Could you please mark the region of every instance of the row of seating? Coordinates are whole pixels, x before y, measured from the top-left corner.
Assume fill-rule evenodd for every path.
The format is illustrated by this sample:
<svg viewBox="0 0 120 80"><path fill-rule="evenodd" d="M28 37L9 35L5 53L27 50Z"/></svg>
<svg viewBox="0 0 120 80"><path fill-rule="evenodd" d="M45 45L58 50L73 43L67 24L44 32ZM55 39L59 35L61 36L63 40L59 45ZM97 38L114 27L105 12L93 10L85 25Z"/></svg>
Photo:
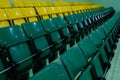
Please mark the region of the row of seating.
<svg viewBox="0 0 120 80"><path fill-rule="evenodd" d="M120 35L120 13L119 13L115 15L110 19L100 26L94 31L93 31L87 36L82 40L77 43L78 44L74 46L70 49L60 56L60 59L57 59L53 62L40 71L31 78L29 79L32 80L50 80L48 79L55 80L106 80L105 77L106 72L107 72L110 67L110 62L112 58L114 55L114 51L116 47L114 46L118 40L119 36L120 37L119 33ZM112 47L113 46L115 47Z"/></svg>
<svg viewBox="0 0 120 80"><path fill-rule="evenodd" d="M66 15L76 13L80 13L80 11L84 11L83 12L87 11L85 7L83 6L64 6L60 7L43 7L27 8L16 8L4 9L0 9L0 18L1 16L0 21L0 27L3 27L13 25L21 25L22 23L29 22L37 21L42 19L46 19L59 16L64 16L64 14ZM95 9L100 7L94 7Z"/></svg>
<svg viewBox="0 0 120 80"><path fill-rule="evenodd" d="M107 9L97 10L92 13L93 12L88 13L87 12L85 16L82 16L85 14L81 13L65 16L65 18L61 17L51 18L46 20L42 20L35 22L25 23L21 25L22 27L15 25L3 28L0 28L0 79L3 80L9 79L10 80L23 80L21 79L27 80L29 77L29 73L27 72L31 69L33 70L33 74L34 74L40 70L47 64L47 59L49 62L49 63L56 59L58 56L59 55L63 54L67 49L68 44L71 47L76 44L75 43L81 41L79 40L89 34L105 22L113 15L115 11L111 8L105 8ZM86 16L89 16L89 18L86 19ZM59 53L59 54L57 53L58 51ZM96 16L91 16L94 15ZM75 17L76 15L76 19Z"/></svg>
<svg viewBox="0 0 120 80"><path fill-rule="evenodd" d="M82 5L93 5L93 3L89 2L58 2L60 1L54 2L50 2L49 0L49 2L38 0L11 0L11 4L9 0L0 0L1 4L0 2L0 8L5 8L18 7L30 7L43 6L41 7L50 6L75 6L79 5L77 6ZM13 5L13 6L12 7L12 5Z"/></svg>
<svg viewBox="0 0 120 80"><path fill-rule="evenodd" d="M26 0L19 0L19 3L18 3L18 0L12 0L13 1L14 7L33 7L33 6L77 6L77 5L93 5L93 3L90 2L62 2L63 1L51 2L49 1L49 2L42 1L41 2L39 0L38 1L30 0L29 1L28 0L27 1ZM19 4L20 3L20 4Z"/></svg>

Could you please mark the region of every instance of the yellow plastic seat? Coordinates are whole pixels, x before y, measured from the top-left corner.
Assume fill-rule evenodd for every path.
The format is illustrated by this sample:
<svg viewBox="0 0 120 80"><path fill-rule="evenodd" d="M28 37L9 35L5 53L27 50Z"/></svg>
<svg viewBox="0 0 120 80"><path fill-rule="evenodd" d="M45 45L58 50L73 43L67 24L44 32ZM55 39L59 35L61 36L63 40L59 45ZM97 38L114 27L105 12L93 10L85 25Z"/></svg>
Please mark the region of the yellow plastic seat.
<svg viewBox="0 0 120 80"><path fill-rule="evenodd" d="M23 0L24 5L27 7L34 7L33 3L32 2L34 1L28 0Z"/></svg>
<svg viewBox="0 0 120 80"><path fill-rule="evenodd" d="M80 11L79 6L75 6L76 13L80 13Z"/></svg>
<svg viewBox="0 0 120 80"><path fill-rule="evenodd" d="M23 0L12 0L14 7L24 7L25 5L24 6Z"/></svg>
<svg viewBox="0 0 120 80"><path fill-rule="evenodd" d="M86 7L87 11L91 11L92 10L91 5L87 5Z"/></svg>
<svg viewBox="0 0 120 80"><path fill-rule="evenodd" d="M69 2L69 6L73 6L73 2Z"/></svg>
<svg viewBox="0 0 120 80"><path fill-rule="evenodd" d="M91 10L95 10L104 8L103 5L99 4L94 4L96 5L91 5Z"/></svg>
<svg viewBox="0 0 120 80"><path fill-rule="evenodd" d="M37 16L37 15L34 8L21 8L22 11L25 17L27 18L28 22L31 22L38 21Z"/></svg>
<svg viewBox="0 0 120 80"><path fill-rule="evenodd" d="M87 12L88 10L88 6L86 5L81 6L84 8L83 11L83 12ZM90 6L89 5L89 7L90 7Z"/></svg>
<svg viewBox="0 0 120 80"><path fill-rule="evenodd" d="M54 2L54 6L62 6L62 2Z"/></svg>
<svg viewBox="0 0 120 80"><path fill-rule="evenodd" d="M58 6L56 6L54 7L55 13L60 13L61 11L60 7Z"/></svg>
<svg viewBox="0 0 120 80"><path fill-rule="evenodd" d="M70 14L73 14L70 6L62 6L60 7L62 14L63 12L64 16L66 16Z"/></svg>
<svg viewBox="0 0 120 80"><path fill-rule="evenodd" d="M36 7L42 6L41 5L39 1L38 1L33 1L32 4Z"/></svg>
<svg viewBox="0 0 120 80"><path fill-rule="evenodd" d="M15 21L14 19L14 24L18 25L22 25L20 24L25 23L25 20L23 19L16 19Z"/></svg>
<svg viewBox="0 0 120 80"><path fill-rule="evenodd" d="M79 5L93 5L93 3L91 2L79 2Z"/></svg>
<svg viewBox="0 0 120 80"><path fill-rule="evenodd" d="M53 2L47 2L47 4L50 8L51 7L53 6Z"/></svg>
<svg viewBox="0 0 120 80"><path fill-rule="evenodd" d="M5 9L6 12L8 16L13 23L14 24L21 25L21 24L26 22L25 19L25 17L22 12L20 8L12 8L10 9Z"/></svg>
<svg viewBox="0 0 120 80"><path fill-rule="evenodd" d="M46 2L42 2L44 1L40 2L40 5L43 7L47 7L48 5L48 3Z"/></svg>
<svg viewBox="0 0 120 80"><path fill-rule="evenodd" d="M85 12L86 7L84 6L78 6L79 12Z"/></svg>
<svg viewBox="0 0 120 80"><path fill-rule="evenodd" d="M81 4L78 2L73 2L74 7L75 6L79 6Z"/></svg>
<svg viewBox="0 0 120 80"><path fill-rule="evenodd" d="M62 2L62 4L61 2L62 6L69 6L71 4L68 2Z"/></svg>
<svg viewBox="0 0 120 80"><path fill-rule="evenodd" d="M72 6L66 6L67 12L72 15L73 13L71 7Z"/></svg>
<svg viewBox="0 0 120 80"><path fill-rule="evenodd" d="M58 16L64 17L62 16L64 16L62 10L61 11L61 6L57 6L55 7L54 8L56 14L57 12Z"/></svg>
<svg viewBox="0 0 120 80"><path fill-rule="evenodd" d="M69 15L67 11L67 6L62 6L60 7L61 11L64 15L65 16Z"/></svg>
<svg viewBox="0 0 120 80"><path fill-rule="evenodd" d="M51 16L49 17L53 18L57 17L55 10L55 8L53 7L46 7L47 13Z"/></svg>
<svg viewBox="0 0 120 80"><path fill-rule="evenodd" d="M68 9L69 9L69 13L72 14L73 14L72 6L69 6Z"/></svg>
<svg viewBox="0 0 120 80"><path fill-rule="evenodd" d="M38 15L39 15L41 19L49 19L49 17L47 11L45 7L36 7L36 9L38 13Z"/></svg>
<svg viewBox="0 0 120 80"><path fill-rule="evenodd" d="M75 13L74 6L71 6L71 11L72 9L73 13Z"/></svg>
<svg viewBox="0 0 120 80"><path fill-rule="evenodd" d="M7 15L3 9L0 9L0 29L1 27L5 27L10 26L10 24L8 20L10 19L7 17Z"/></svg>
<svg viewBox="0 0 120 80"><path fill-rule="evenodd" d="M79 6L75 6L76 10L77 13L81 13L81 9L80 11Z"/></svg>
<svg viewBox="0 0 120 80"><path fill-rule="evenodd" d="M86 7L85 5L86 11L90 11L91 9L91 7L90 9L91 5L86 5Z"/></svg>
<svg viewBox="0 0 120 80"><path fill-rule="evenodd" d="M83 12L86 12L87 7L85 6L87 5L83 5L79 6L72 6L71 8L72 10L75 14Z"/></svg>
<svg viewBox="0 0 120 80"><path fill-rule="evenodd" d="M76 14L78 13L78 6L72 6L71 8L75 15Z"/></svg>
<svg viewBox="0 0 120 80"><path fill-rule="evenodd" d="M95 10L95 6L93 5L91 5L91 9L94 10Z"/></svg>
<svg viewBox="0 0 120 80"><path fill-rule="evenodd" d="M0 8L7 8L11 7L10 2L9 4L9 0L0 0Z"/></svg>

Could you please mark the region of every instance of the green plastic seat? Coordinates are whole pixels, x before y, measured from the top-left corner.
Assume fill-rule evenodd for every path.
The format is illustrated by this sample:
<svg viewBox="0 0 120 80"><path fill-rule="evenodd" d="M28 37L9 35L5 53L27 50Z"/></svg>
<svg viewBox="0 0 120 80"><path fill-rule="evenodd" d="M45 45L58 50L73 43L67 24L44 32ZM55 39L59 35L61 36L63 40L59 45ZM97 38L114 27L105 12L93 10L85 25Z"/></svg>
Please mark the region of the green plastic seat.
<svg viewBox="0 0 120 80"><path fill-rule="evenodd" d="M60 35L59 30L58 26L57 28L55 24L53 24L52 19L48 19L46 20L42 20L38 21L42 24L43 29L44 28L48 35L49 43L49 44L53 44L55 46L51 49L54 49L51 51L55 51L51 53L53 53L49 60L50 60L50 62L54 60L57 56L58 53L56 52L58 52L63 49L61 48L64 46L62 38Z"/></svg>
<svg viewBox="0 0 120 80"><path fill-rule="evenodd" d="M115 35L118 35L119 34L120 28L119 25L120 24L119 21L120 21L119 19L119 16L120 16L118 12L116 15L113 16L113 17L111 18L111 21L113 24L114 25L114 30L113 31ZM118 37L119 37L119 36Z"/></svg>
<svg viewBox="0 0 120 80"><path fill-rule="evenodd" d="M77 25L77 23L73 16L71 15L66 16L64 17L67 22L69 25L70 32L73 34L73 38L75 38L75 40L79 41L80 39L80 31Z"/></svg>
<svg viewBox="0 0 120 80"><path fill-rule="evenodd" d="M65 70L65 69L61 63L59 62L54 62L50 64L43 69L37 73L32 77L28 80L70 80L68 75L66 71Z"/></svg>
<svg viewBox="0 0 120 80"><path fill-rule="evenodd" d="M78 25L80 32L81 38L84 38L86 35L86 26L85 28L82 21L80 21L79 20Z"/></svg>
<svg viewBox="0 0 120 80"><path fill-rule="evenodd" d="M90 12L86 12L81 15L79 15L80 19L82 16L84 19L83 18L84 26L88 28L88 30L87 28L88 32L92 32L91 31L94 27L91 22L91 18L90 20L91 17Z"/></svg>
<svg viewBox="0 0 120 80"><path fill-rule="evenodd" d="M64 53L62 52L66 51L67 47L67 45L69 45L74 42L74 39L72 39L72 35L69 30L68 26L69 26L67 22L65 21L63 17L55 17L57 18L52 18L52 21L56 26L57 27L59 28L59 32L62 39L64 39L63 43L65 44L64 48L65 47L63 51L62 49L60 53Z"/></svg>
<svg viewBox="0 0 120 80"><path fill-rule="evenodd" d="M6 71L5 73L1 73L4 69L5 70L5 66L3 64L2 60L0 59L0 80L7 80L7 76Z"/></svg>
<svg viewBox="0 0 120 80"><path fill-rule="evenodd" d="M106 54L109 60L114 54L111 48L107 35L106 36L102 28L103 27L99 27L97 30L97 32L102 39L103 40L103 44L105 49Z"/></svg>
<svg viewBox="0 0 120 80"><path fill-rule="evenodd" d="M102 43L102 40L97 40L99 42L94 42L96 41L96 36L94 34L96 33L90 33L92 34L88 35L89 36L85 38L77 44L79 45L79 46L84 53L86 57L87 55L87 60L93 64L95 67L97 68L95 68L97 75L101 75L96 77L102 77L104 69L103 68L105 64L103 60L102 61L101 58L103 59L104 57L107 58L105 57L107 56L103 55L97 53L98 49L96 49L100 47L100 43ZM99 66L101 68L98 68L95 66ZM97 39L99 39L98 37ZM92 62L91 61L92 59ZM99 70L100 69L100 72ZM98 74L99 73L101 74Z"/></svg>
<svg viewBox="0 0 120 80"><path fill-rule="evenodd" d="M12 67L14 68L12 69L14 69L12 74L10 74L14 77L12 78L16 78L13 76L17 75L15 76L21 76L18 74L21 74L27 72L27 70L29 70L31 65L33 64L33 59L31 58L27 60L26 60L27 58L32 56L32 53L29 46L27 42L28 40L25 35L23 31L20 27L21 26L16 25L8 27L5 28L1 28L0 31L0 49L1 47L4 52L3 51L2 55L5 55L7 60L8 64L5 64Z"/></svg>
<svg viewBox="0 0 120 80"><path fill-rule="evenodd" d="M105 72L106 69L109 65L106 64L110 64L108 58L106 54L106 52L105 48L104 48L106 44L104 43L100 35L99 34L99 30L96 30L94 31L90 34L88 36L91 40L96 46L97 48L97 52L100 52L100 54L99 54L102 67Z"/></svg>
<svg viewBox="0 0 120 80"><path fill-rule="evenodd" d="M108 36L109 36L112 31L112 26L109 22L109 21L105 23L102 25L102 27L107 37ZM111 38L113 37L112 36L108 37L112 40L115 40ZM110 41L113 43L114 43L114 41Z"/></svg>
<svg viewBox="0 0 120 80"><path fill-rule="evenodd" d="M107 54L104 46L105 46L104 42L103 45L100 47L98 52L100 53L100 58L102 66L103 72L104 72L110 68L111 67L110 60L108 54Z"/></svg>
<svg viewBox="0 0 120 80"><path fill-rule="evenodd" d="M99 48L103 41L101 37L99 35L96 29L95 31L94 31L88 35L88 36L96 46L98 48Z"/></svg>
<svg viewBox="0 0 120 80"><path fill-rule="evenodd" d="M63 38L66 38L66 43L68 43L72 42L71 35L72 37L72 35L69 30L68 26L69 26L67 22L65 21L63 17L59 17L55 18L52 18L53 23L59 28L60 28L60 33Z"/></svg>
<svg viewBox="0 0 120 80"><path fill-rule="evenodd" d="M30 42L29 42L33 53L34 52L35 52L39 54L35 60L37 63L36 62L36 67L34 69L34 73L35 73L45 66L46 64L46 59L47 59L51 56L52 50L51 52L51 48L54 46L50 45L49 44L46 34L47 35L42 26L40 22L28 22L30 23L26 23L22 24L22 27L24 31L26 34L27 38L31 39L30 40Z"/></svg>
<svg viewBox="0 0 120 80"><path fill-rule="evenodd" d="M105 40L106 36L101 26L99 27L95 30L99 35L102 40Z"/></svg>
<svg viewBox="0 0 120 80"><path fill-rule="evenodd" d="M87 16L88 17L89 16L85 14L88 12L84 12L84 13L73 14L74 18L77 20L79 21L77 22L85 20Z"/></svg>
<svg viewBox="0 0 120 80"><path fill-rule="evenodd" d="M26 23L22 24L22 27L24 31L25 32L27 37L32 40L33 40L33 41L35 45L36 51L39 50L40 50L44 53L41 54L41 59L43 57L44 58L49 56L50 54L50 48L52 47L49 47L49 44L46 37L46 33L42 27L41 23L39 22L29 22L31 23ZM46 50L44 49L49 48Z"/></svg>
<svg viewBox="0 0 120 80"><path fill-rule="evenodd" d="M52 22L52 19L47 19L49 20L41 20L40 22L42 23L43 27L44 28L47 33L48 31L48 33L50 36L53 42L57 43L56 48L57 49L59 49L62 45L62 41L60 40L62 40L60 35L58 31L59 28L55 26Z"/></svg>
<svg viewBox="0 0 120 80"><path fill-rule="evenodd" d="M90 64L81 74L81 75L78 80L94 80L92 73L92 66Z"/></svg>
<svg viewBox="0 0 120 80"><path fill-rule="evenodd" d="M76 76L80 76L79 73L82 69L85 69L83 68L87 65L87 61L86 58L78 46L76 45L77 46L73 46L72 48L67 51L60 57L61 61L66 69L71 79L72 80L74 80Z"/></svg>
<svg viewBox="0 0 120 80"><path fill-rule="evenodd" d="M104 73L103 72L102 65L100 59L100 53L97 53L93 58L91 62L91 63L94 67L97 74L98 79L99 77L103 77Z"/></svg>
<svg viewBox="0 0 120 80"><path fill-rule="evenodd" d="M91 32L92 27L89 21L90 15L90 13L88 12L83 12L85 13L81 13L74 15L76 20L78 21L78 26L80 26L81 21L83 25L85 29L84 33L85 32L87 35L90 31Z"/></svg>
<svg viewBox="0 0 120 80"><path fill-rule="evenodd" d="M113 40L114 43L116 43L118 41L118 38L117 35L118 35L117 27L116 29L117 21L118 19L116 19L114 16L112 19L109 20L106 24L106 27L105 26L103 28L106 34L108 34L108 32L106 31L109 30L110 31L109 36L111 40ZM111 23L113 23L111 24ZM107 29L107 30L106 30Z"/></svg>
<svg viewBox="0 0 120 80"><path fill-rule="evenodd" d="M82 13L79 14L73 14L75 20L77 24L79 30L79 34L80 32L82 39L84 37L86 33L85 32L86 29L82 22L83 18L84 20L83 16L81 17L78 16L82 14Z"/></svg>
<svg viewBox="0 0 120 80"><path fill-rule="evenodd" d="M105 34L109 37L107 39L109 42L111 49L115 49L116 47L116 43L118 42L119 34L118 36L119 32L118 32L116 27L118 18L115 18L115 15L113 18L106 22L107 23L102 26L104 27L102 27L105 32ZM112 24L111 25L111 23L112 23Z"/></svg>
<svg viewBox="0 0 120 80"><path fill-rule="evenodd" d="M96 45L95 45L89 37L85 37L84 39L78 42L78 45L83 52L87 58L88 60L92 58L95 53L97 49Z"/></svg>

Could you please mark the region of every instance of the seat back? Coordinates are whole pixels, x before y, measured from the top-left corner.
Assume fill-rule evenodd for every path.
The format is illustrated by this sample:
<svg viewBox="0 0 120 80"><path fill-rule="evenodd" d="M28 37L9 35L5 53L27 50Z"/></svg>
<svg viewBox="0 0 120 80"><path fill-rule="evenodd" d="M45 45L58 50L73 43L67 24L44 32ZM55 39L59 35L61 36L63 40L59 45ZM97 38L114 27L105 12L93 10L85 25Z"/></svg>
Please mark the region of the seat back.
<svg viewBox="0 0 120 80"><path fill-rule="evenodd" d="M100 36L103 41L106 37L106 36L102 28L103 27L98 27L96 30L96 31Z"/></svg>
<svg viewBox="0 0 120 80"><path fill-rule="evenodd" d="M41 8L42 7L47 7L48 6L48 2L44 1L40 1Z"/></svg>
<svg viewBox="0 0 120 80"><path fill-rule="evenodd" d="M58 31L58 27L54 24L53 24L51 20L53 19L48 19L46 20L42 20L40 21L42 24L46 32L48 32L53 42L57 43L57 42L61 40L61 37ZM62 45L61 42L58 44L58 48L59 47Z"/></svg>
<svg viewBox="0 0 120 80"><path fill-rule="evenodd" d="M31 43L34 44L30 46L33 47L31 46L35 45L34 48L32 48L34 52L38 50L44 51L42 52L44 53L40 54L41 58L44 58L48 56L50 52L49 45L49 44L46 37L46 33L43 28L40 22L29 22L31 23L26 23L22 24L22 27L24 31L25 32L27 37L32 40L30 41L34 41ZM49 48L46 50L44 49Z"/></svg>
<svg viewBox="0 0 120 80"><path fill-rule="evenodd" d="M95 69L97 76L98 77L102 77L103 75L102 62L101 64L100 57L100 53L97 53L94 57L91 62L93 65Z"/></svg>
<svg viewBox="0 0 120 80"><path fill-rule="evenodd" d="M52 18L53 21L54 19L54 24L56 24L59 25L57 26L61 28L62 27L67 27L68 25L68 24L63 17L59 17L55 18ZM55 22L56 22L57 23L55 23Z"/></svg>
<svg viewBox="0 0 120 80"><path fill-rule="evenodd" d="M23 0L12 0L14 7L24 7L25 6Z"/></svg>
<svg viewBox="0 0 120 80"><path fill-rule="evenodd" d="M75 32L79 32L78 27L76 21L72 15L67 15L69 16L65 16L66 21L69 23L69 27L73 33Z"/></svg>
<svg viewBox="0 0 120 80"><path fill-rule="evenodd" d="M28 80L50 80L48 79L55 80L70 80L66 72L64 67L63 66L60 62L54 62L50 64L36 74L31 78Z"/></svg>
<svg viewBox="0 0 120 80"><path fill-rule="evenodd" d="M4 9L0 9L0 27L5 27L10 25L8 21L9 19Z"/></svg>
<svg viewBox="0 0 120 80"><path fill-rule="evenodd" d="M60 6L56 6L54 7L55 11L58 15L59 16L63 17L62 10L61 12L61 7Z"/></svg>
<svg viewBox="0 0 120 80"><path fill-rule="evenodd" d="M88 36L97 47L101 47L100 46L102 43L103 42L102 39L99 34L95 31L93 31L93 32L88 35Z"/></svg>
<svg viewBox="0 0 120 80"><path fill-rule="evenodd" d="M47 11L45 7L36 7L37 12L41 19L49 19L49 17Z"/></svg>
<svg viewBox="0 0 120 80"><path fill-rule="evenodd" d="M25 16L26 18L27 16L27 19L29 22L38 21L36 11L35 12L34 8L21 8L22 11Z"/></svg>
<svg viewBox="0 0 120 80"><path fill-rule="evenodd" d="M17 74L21 74L21 72L24 72L29 69L29 67L32 65L33 61L31 57L29 60L26 60L27 58L32 56L32 55L31 51L27 42L28 40L25 35L23 31L18 25L14 25L14 26L7 27L5 28L1 28L0 31L1 35L0 33L0 48L2 48L5 52L2 54L7 56L6 57L6 58L9 64L9 66L14 67L14 68L13 72L14 70L16 74L19 73ZM19 66L16 66L17 65Z"/></svg>
<svg viewBox="0 0 120 80"><path fill-rule="evenodd" d="M65 16L69 15L67 11L67 6L60 6L61 13Z"/></svg>
<svg viewBox="0 0 120 80"><path fill-rule="evenodd" d="M26 8L27 7L33 7L34 6L31 0L28 1L24 0L23 1L23 2Z"/></svg>
<svg viewBox="0 0 120 80"><path fill-rule="evenodd" d="M72 80L74 80L76 76L79 76L78 72L79 73L83 68L84 70L84 68L87 64L87 62L86 58L78 46L75 46L73 47L64 53L61 57L61 61L66 69L71 79Z"/></svg>
<svg viewBox="0 0 120 80"><path fill-rule="evenodd" d="M111 31L112 29L111 28L111 24L110 26L107 22L102 25L103 30L107 36Z"/></svg>
<svg viewBox="0 0 120 80"><path fill-rule="evenodd" d="M13 22L13 24L20 25L21 25L21 24L26 22L24 18L25 18L25 17L20 9L21 8L12 8L10 9L5 9L6 12L8 16ZM13 15L14 15L14 16L13 17Z"/></svg>
<svg viewBox="0 0 120 80"><path fill-rule="evenodd" d="M59 28L62 30L62 36L65 37L65 36L68 37L71 35L69 30L67 22L65 21L63 17L59 17L55 18L52 18L53 23Z"/></svg>
<svg viewBox="0 0 120 80"><path fill-rule="evenodd" d="M92 58L91 57L95 54L97 48L95 44L93 43L89 37L85 37L84 39L78 42L78 45L83 52L86 56L88 60Z"/></svg>
<svg viewBox="0 0 120 80"><path fill-rule="evenodd" d="M79 80L89 80L87 79L91 80L95 80L93 79L92 70L92 66L90 65L81 73L81 77L80 75Z"/></svg>
<svg viewBox="0 0 120 80"><path fill-rule="evenodd" d="M32 1L32 4L37 7L41 6L40 2L38 1Z"/></svg>
<svg viewBox="0 0 120 80"><path fill-rule="evenodd" d="M0 8L10 8L11 6L9 1L7 0L0 0Z"/></svg>
<svg viewBox="0 0 120 80"><path fill-rule="evenodd" d="M70 24L75 24L76 22L73 16L71 15L67 15L69 16L65 16L65 18L68 22Z"/></svg>
<svg viewBox="0 0 120 80"><path fill-rule="evenodd" d="M54 7L46 7L47 13L51 16L49 17L53 18L57 17Z"/></svg>

